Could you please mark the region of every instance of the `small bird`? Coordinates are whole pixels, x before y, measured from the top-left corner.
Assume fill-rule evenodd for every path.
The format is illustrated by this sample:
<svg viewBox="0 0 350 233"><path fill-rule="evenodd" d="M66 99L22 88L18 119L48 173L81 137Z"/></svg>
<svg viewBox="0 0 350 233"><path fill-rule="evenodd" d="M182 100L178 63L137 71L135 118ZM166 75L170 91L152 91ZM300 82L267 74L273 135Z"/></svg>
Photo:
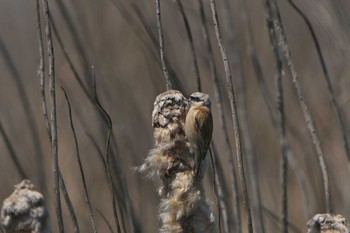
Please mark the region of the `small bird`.
<svg viewBox="0 0 350 233"><path fill-rule="evenodd" d="M199 174L200 168L202 162L205 158L212 138L213 126L213 121L211 111L211 105L209 95L205 93L200 92L196 92L190 95L190 108L186 116L185 123L185 134L190 144L194 147L195 163L195 173L197 178L199 178Z"/></svg>
<svg viewBox="0 0 350 233"><path fill-rule="evenodd" d="M307 224L308 228L308 233L349 233L349 229L345 219L342 215L322 214L316 214L313 218L309 220Z"/></svg>

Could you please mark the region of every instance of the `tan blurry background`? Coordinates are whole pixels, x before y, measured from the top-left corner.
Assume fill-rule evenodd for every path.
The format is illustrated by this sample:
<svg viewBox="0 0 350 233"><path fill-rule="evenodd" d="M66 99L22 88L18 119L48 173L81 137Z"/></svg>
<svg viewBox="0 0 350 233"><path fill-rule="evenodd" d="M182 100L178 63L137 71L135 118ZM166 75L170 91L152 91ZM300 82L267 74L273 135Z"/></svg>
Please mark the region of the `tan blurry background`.
<svg viewBox="0 0 350 233"><path fill-rule="evenodd" d="M52 17L63 45L87 92L79 84L55 35L54 44L56 64L59 161L61 170L78 217L81 232L92 232L85 203L67 107L61 87L66 89L72 105L73 117L88 188L99 232L108 232L108 228L98 211L102 212L114 228L111 199L105 172L97 150L104 151L107 132L106 125L97 108L85 94L92 94L92 77L91 66L95 67L98 97L113 121L113 149L112 170L119 197L118 201L124 211L125 228L132 233L132 224L135 232L156 232L158 228L156 184L133 172L133 168L141 164L152 146L151 113L155 96L166 90L159 59L158 45L151 38L157 38L154 1L144 0L78 0L72 1L49 1ZM46 131L41 106L39 79L37 75L39 60L34 0L0 0L0 122L3 128L0 141L0 202L11 193L14 185L23 178L13 160L15 154L25 174L45 196L50 212L50 220L53 232L57 232L53 198L53 177L49 141ZM305 23L287 1L279 0L281 12L293 58L321 141L329 171L334 212L350 217L349 207L350 173L342 146L340 133L314 44ZM231 28L229 22L234 23L246 87L248 120L258 167L258 178L262 205L276 215L279 210L279 160L280 152L278 135L271 122L270 116L248 54L245 33L247 26L242 18L242 5L235 1L229 1L230 8L225 7L224 0L217 0L218 12L229 56L234 48L230 40ZM324 211L324 200L321 174L315 153L288 70L285 69L284 83L286 116L293 132L288 131L288 138L300 171L288 170L288 193L289 221L299 228L302 232L306 232L306 222L313 214ZM346 131L348 135L349 129L350 34L350 1L313 0L307 1L293 0L311 21L321 46L330 75L336 99L346 122ZM166 53L168 60L178 79L177 87L187 96L196 90L196 83L189 45L184 26L177 4L170 0L161 0ZM273 58L267 32L263 1L246 1L258 57L272 100L276 101ZM208 56L201 30L198 1L182 1L191 26L199 62L203 91L209 93L214 101L213 87L207 62ZM215 37L209 5L209 1L204 1L207 20L224 102L224 110L232 148L234 141L224 70ZM225 180L225 197L232 217L228 154L224 147L223 133L219 126L216 106L212 100L214 123L214 141L218 148L218 156ZM294 172L304 172L310 189L309 195L313 202L304 203L302 188ZM213 209L217 212L212 183L212 172L209 168L206 180L206 192ZM278 223L267 212L263 212L266 232L278 232ZM62 198L63 210L66 232L73 232L70 218ZM237 78L233 69L234 83ZM9 149L10 144L13 148L13 154Z"/></svg>

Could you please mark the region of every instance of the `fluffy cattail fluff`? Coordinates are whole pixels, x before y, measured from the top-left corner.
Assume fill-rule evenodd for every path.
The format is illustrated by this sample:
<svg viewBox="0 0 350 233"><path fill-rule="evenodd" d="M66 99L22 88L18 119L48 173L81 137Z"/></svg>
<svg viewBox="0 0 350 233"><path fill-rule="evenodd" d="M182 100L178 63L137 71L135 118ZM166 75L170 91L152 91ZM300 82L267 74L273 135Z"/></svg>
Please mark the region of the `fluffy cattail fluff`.
<svg viewBox="0 0 350 233"><path fill-rule="evenodd" d="M158 191L161 198L159 214L162 225L159 232L166 233L184 233L215 232L214 216L209 207L205 199L201 181L195 178L195 169L194 150L187 140L184 131L184 125L186 116L189 106L188 100L183 96L181 92L175 90L171 90L158 95L154 104L154 109L152 113L152 123L154 131L154 138L155 146L150 152L143 165L140 166L138 170L145 173L150 177L154 178L158 177L162 181Z"/></svg>
<svg viewBox="0 0 350 233"><path fill-rule="evenodd" d="M44 204L44 198L42 194L34 190L34 185L28 180L22 180L19 184L15 185L15 190L9 197L4 200L3 205L1 211L1 224L7 233L21 233L25 232L30 233L49 233L49 230L47 228L47 212L46 208Z"/></svg>
<svg viewBox="0 0 350 233"><path fill-rule="evenodd" d="M174 90L169 90L157 96L154 104L154 108L152 114L152 124L154 132L154 137L155 145L157 146L164 143L170 143L178 137L184 137L184 124L189 105L188 100L183 96L181 92Z"/></svg>
<svg viewBox="0 0 350 233"><path fill-rule="evenodd" d="M308 228L308 233L349 233L349 228L347 224L346 220L342 215L324 214L316 214L313 218L309 220L307 224Z"/></svg>

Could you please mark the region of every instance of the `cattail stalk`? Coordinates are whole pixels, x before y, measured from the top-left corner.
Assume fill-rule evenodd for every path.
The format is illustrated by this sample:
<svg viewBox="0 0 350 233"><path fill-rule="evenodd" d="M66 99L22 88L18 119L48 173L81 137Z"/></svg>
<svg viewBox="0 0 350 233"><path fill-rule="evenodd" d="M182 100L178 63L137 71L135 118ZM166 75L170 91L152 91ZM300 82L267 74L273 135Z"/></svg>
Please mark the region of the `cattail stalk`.
<svg viewBox="0 0 350 233"><path fill-rule="evenodd" d="M215 0L210 0L211 8L216 36L217 40L220 50L224 65L230 102L232 118L233 122L234 129L234 133L236 142L237 159L240 178L240 182L243 195L243 203L245 208L247 220L248 230L249 233L253 233L253 228L250 207L248 194L247 189L245 173L243 165L243 157L242 150L241 146L240 129L238 118L235 96L232 81L232 77L231 70L229 64L229 60L223 43L216 9Z"/></svg>
<svg viewBox="0 0 350 233"><path fill-rule="evenodd" d="M276 40L280 50L287 62L298 97L301 108L311 137L315 148L321 170L322 174L324 188L325 200L326 211L330 214L332 210L331 201L331 197L329 181L327 167L325 161L323 152L321 148L320 141L316 130L307 104L306 103L304 95L295 67L288 44L284 28L276 0L265 0L266 9L268 10L268 16L272 23L274 32L276 37Z"/></svg>

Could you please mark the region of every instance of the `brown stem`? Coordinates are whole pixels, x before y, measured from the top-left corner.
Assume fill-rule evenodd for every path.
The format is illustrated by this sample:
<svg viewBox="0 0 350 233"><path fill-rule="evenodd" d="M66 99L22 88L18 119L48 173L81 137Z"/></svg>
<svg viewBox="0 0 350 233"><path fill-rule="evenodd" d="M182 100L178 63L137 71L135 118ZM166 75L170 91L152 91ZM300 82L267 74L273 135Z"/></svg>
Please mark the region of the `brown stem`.
<svg viewBox="0 0 350 233"><path fill-rule="evenodd" d="M241 145L240 130L237 111L235 95L233 87L231 70L229 64L229 60L223 43L216 9L215 0L210 0L211 8L213 19L216 37L223 61L225 70L226 77L231 109L231 113L233 122L235 139L236 143L236 152L240 181L243 197L243 202L246 212L247 221L248 227L248 232L251 233L253 232L252 220L248 195L246 181L245 173L243 165L243 157Z"/></svg>

